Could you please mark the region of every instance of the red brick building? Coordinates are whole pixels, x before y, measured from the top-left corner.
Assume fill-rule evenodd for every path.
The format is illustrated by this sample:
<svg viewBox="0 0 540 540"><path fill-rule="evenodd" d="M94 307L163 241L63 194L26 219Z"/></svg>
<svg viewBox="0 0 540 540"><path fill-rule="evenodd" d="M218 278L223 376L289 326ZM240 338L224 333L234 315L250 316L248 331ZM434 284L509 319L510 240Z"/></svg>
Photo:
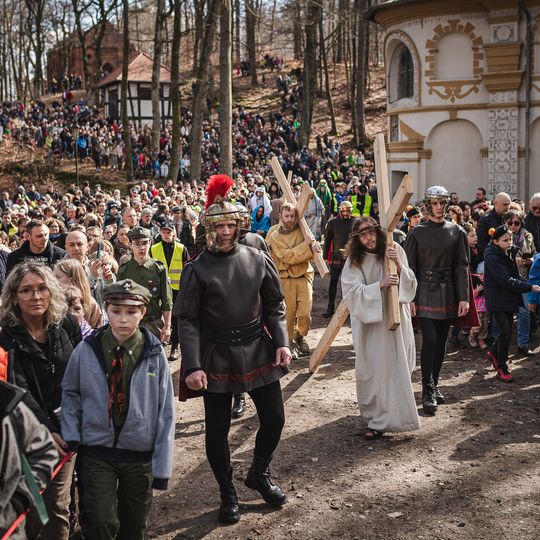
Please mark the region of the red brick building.
<svg viewBox="0 0 540 540"><path fill-rule="evenodd" d="M101 47L101 66L96 66L95 41L99 26L93 27L86 32L86 51L91 77L97 74L109 74L122 64L123 50L123 34L110 23L106 23L106 28ZM83 78L83 65L82 52L78 36L75 32L57 45L47 53L47 84L50 89L54 81L59 82L66 76L73 74ZM137 52L134 46L130 44L130 57L136 56Z"/></svg>

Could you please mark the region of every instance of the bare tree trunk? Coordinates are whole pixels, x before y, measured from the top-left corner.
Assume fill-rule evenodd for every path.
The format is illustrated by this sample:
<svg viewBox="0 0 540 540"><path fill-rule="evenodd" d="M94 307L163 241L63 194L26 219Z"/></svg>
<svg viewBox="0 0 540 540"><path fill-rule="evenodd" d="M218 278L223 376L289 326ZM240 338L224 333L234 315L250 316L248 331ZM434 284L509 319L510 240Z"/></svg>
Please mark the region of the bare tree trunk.
<svg viewBox="0 0 540 540"><path fill-rule="evenodd" d="M293 44L294 58L298 59L302 58L302 38L301 15L301 8L299 0L294 0L293 9Z"/></svg>
<svg viewBox="0 0 540 540"><path fill-rule="evenodd" d="M331 93L327 55L324 39L323 17L319 19L320 47L323 67L324 73L325 89L327 98L328 106L331 122L331 134L336 136L337 132L337 126L336 121L335 110Z"/></svg>
<svg viewBox="0 0 540 540"><path fill-rule="evenodd" d="M160 109L161 105L160 94L160 73L163 44L164 2L164 0L156 0L156 7L155 31L154 36L154 49L151 84L152 118L152 147L159 149L159 145L161 130L161 113Z"/></svg>
<svg viewBox="0 0 540 540"><path fill-rule="evenodd" d="M304 147L308 147L310 142L313 111L317 88L317 32L319 24L319 20L322 16L322 6L318 0L307 0L307 9L305 25L305 37L304 70L302 94L300 113L301 117L300 136L300 144Z"/></svg>
<svg viewBox="0 0 540 540"><path fill-rule="evenodd" d="M204 34L202 38L202 44L200 60L198 65L196 81L194 85L194 89L192 103L192 125L190 147L190 168L191 178L198 181L201 176L201 148L202 124L207 86L209 65L213 46L217 23L217 19L220 11L221 0L210 0L207 16L204 23Z"/></svg>
<svg viewBox="0 0 540 540"><path fill-rule="evenodd" d="M274 39L275 21L276 12L277 4L277 0L273 0L272 10L271 13L270 32L270 36L269 40L270 44L273 44Z"/></svg>
<svg viewBox="0 0 540 540"><path fill-rule="evenodd" d="M220 23L220 109L219 113L220 133L220 171L225 174L232 175L232 167L233 163L232 150L232 7L231 0L222 0Z"/></svg>
<svg viewBox="0 0 540 540"><path fill-rule="evenodd" d="M193 58L192 75L196 75L198 70L199 62L199 55L201 47L201 40L203 39L204 25L204 14L205 0L194 0L195 22L194 47Z"/></svg>
<svg viewBox="0 0 540 540"><path fill-rule="evenodd" d="M241 26L240 21L241 19L240 0L234 0L234 22L233 22L235 30L234 33L234 61L236 65L239 65L241 61Z"/></svg>
<svg viewBox="0 0 540 540"><path fill-rule="evenodd" d="M34 58L29 57L31 63L34 69L33 93L35 98L42 94L43 86L43 69L42 65L44 48L43 35L43 30L44 0L25 0L27 11L27 29L30 43L34 53Z"/></svg>
<svg viewBox="0 0 540 540"><path fill-rule="evenodd" d="M355 67L353 74L354 97L353 95L354 104L353 119L355 135L354 140L355 145L358 149L364 145L366 136L365 131L364 96L365 85L364 85L366 65L365 61L366 57L365 52L365 36L367 23L364 15L367 8L367 0L355 0L355 19L356 24L354 28L356 36Z"/></svg>
<svg viewBox="0 0 540 540"><path fill-rule="evenodd" d="M84 86L86 91L90 92L90 86L91 76L88 63L87 52L86 35L83 29L82 17L83 11L87 8L83 4L82 6L79 0L71 0L72 3L78 37L81 48L81 54L83 65L83 70ZM124 50L124 57L126 53ZM124 0L124 6L126 5Z"/></svg>
<svg viewBox="0 0 540 540"><path fill-rule="evenodd" d="M132 147L131 142L131 129L128 114L128 93L129 45L129 0L122 0L123 4L123 45L124 49L123 54L122 70L121 93L121 111L123 134L123 138L125 149L125 168L127 181L131 181L133 177Z"/></svg>
<svg viewBox="0 0 540 540"><path fill-rule="evenodd" d="M181 139L180 133L181 115L180 78L180 55L181 33L181 8L182 0L174 0L173 10L174 10L173 32L171 56L171 73L170 96L172 107L172 142L170 163L168 179L176 183L178 180L181 155L181 147L180 143Z"/></svg>
<svg viewBox="0 0 540 540"><path fill-rule="evenodd" d="M251 83L254 85L258 84L257 71L256 33L257 16L253 0L245 0L246 39L249 65L249 72L251 76Z"/></svg>

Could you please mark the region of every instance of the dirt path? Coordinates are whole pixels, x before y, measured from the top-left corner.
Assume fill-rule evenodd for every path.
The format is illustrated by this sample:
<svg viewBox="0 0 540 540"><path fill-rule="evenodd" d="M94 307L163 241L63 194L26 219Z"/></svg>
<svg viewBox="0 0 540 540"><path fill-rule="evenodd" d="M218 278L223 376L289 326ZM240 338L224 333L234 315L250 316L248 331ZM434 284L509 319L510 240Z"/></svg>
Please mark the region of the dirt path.
<svg viewBox="0 0 540 540"><path fill-rule="evenodd" d="M203 538L248 539L264 538L325 539L336 537L356 539L531 539L540 537L540 359L515 358L510 366L516 380L512 385L497 381L480 354L468 349L449 348L440 386L448 401L434 417L422 417L422 430L413 433L392 435L370 443L361 437L366 425L358 412L355 399L354 358L349 327L344 327L316 376L309 377L305 358L297 362L282 381L287 413L286 427L274 461L273 473L276 480L288 493L289 501L280 512L269 508L241 483L249 466L257 424L253 405L249 400L246 415L232 424L230 438L236 481L243 517L236 526L222 526L217 522L218 490L205 458L203 410L200 398L177 406L175 470L170 491L155 496L148 537L163 539ZM314 347L327 322L320 317L326 306L326 285L316 279L313 329L308 340ZM414 389L419 397L419 369L413 375Z"/></svg>

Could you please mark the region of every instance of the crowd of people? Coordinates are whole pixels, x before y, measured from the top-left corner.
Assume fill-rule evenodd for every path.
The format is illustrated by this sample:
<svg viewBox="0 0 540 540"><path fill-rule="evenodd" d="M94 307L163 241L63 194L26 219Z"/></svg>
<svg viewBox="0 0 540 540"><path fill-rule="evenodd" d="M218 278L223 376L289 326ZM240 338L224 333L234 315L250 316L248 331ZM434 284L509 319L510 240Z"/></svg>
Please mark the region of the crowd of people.
<svg viewBox="0 0 540 540"><path fill-rule="evenodd" d="M526 204L500 192L489 201L482 187L470 203L440 186L429 187L421 200L406 209L390 243L379 224L376 178L372 162L359 151L348 152L325 135L316 136L316 153L299 146L293 119L275 111L266 117L239 109L234 114L235 163L232 176L219 175L219 126L208 119L203 128L203 178L189 179L189 155L183 155L179 180L166 180L171 138L165 129L159 148L152 148L148 128L133 134L139 179L125 192L96 185L39 188L33 183L0 193L0 374L4 422L11 435L11 460L23 472L25 455L32 452L37 488L30 491L14 478L0 500L2 534L19 514L33 505L25 523L28 535L67 539L78 518L86 538L143 538L154 489L166 489L172 470L174 438L174 396L168 361L182 360L180 399L204 396L207 457L221 494L219 521L236 524L240 517L227 438L231 419L244 415L247 392L255 403L260 423L252 463L244 482L271 506L282 507L287 495L271 479L269 468L286 420L279 382L292 360L311 354L307 338L312 324L314 272L310 261L320 252L330 266L326 319L334 315L339 288L351 314L356 363L358 404L367 422L366 439L420 428L410 377L415 364L414 318L421 333L422 408L432 415L445 400L439 386L447 342L485 350L499 380L512 382L508 361L515 313L517 317L517 353L529 357L540 293L540 193ZM27 108L15 103L1 105L0 120L8 137L68 157L93 158L97 167L121 167L123 151L120 128L86 105L35 103ZM290 178L295 197L307 188L312 193L304 217L284 197L269 165L275 155ZM390 332L384 300L398 286L401 327ZM18 425L31 415L37 425L35 442L25 438L18 448ZM189 111L183 111L182 139L187 143L190 129ZM397 267L394 274L385 269L388 258ZM76 475L78 494L69 488ZM306 219L307 231L299 228L299 219ZM80 129L77 141L72 135L75 125ZM51 480L58 461L63 465ZM46 485L42 498L35 494Z"/></svg>

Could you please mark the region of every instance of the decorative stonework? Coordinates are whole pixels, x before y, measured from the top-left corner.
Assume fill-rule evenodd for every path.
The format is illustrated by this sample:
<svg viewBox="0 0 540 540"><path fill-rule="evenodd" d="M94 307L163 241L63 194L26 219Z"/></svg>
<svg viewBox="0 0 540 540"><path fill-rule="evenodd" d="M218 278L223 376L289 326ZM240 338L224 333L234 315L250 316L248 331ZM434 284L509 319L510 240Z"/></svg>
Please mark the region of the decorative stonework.
<svg viewBox="0 0 540 540"><path fill-rule="evenodd" d="M507 193L512 197L516 197L517 193L519 148L518 139L518 108L498 108L488 110L488 190L490 195L503 191Z"/></svg>
<svg viewBox="0 0 540 540"><path fill-rule="evenodd" d="M517 40L517 23L511 22L512 23L500 24L495 24L491 26L491 41L494 43L512 42Z"/></svg>
<svg viewBox="0 0 540 540"><path fill-rule="evenodd" d="M481 65L484 55L480 49L483 45L482 37L475 34L476 27L469 22L462 22L458 19L454 20L448 20L446 24L438 24L434 29L434 33L431 39L427 40L425 46L426 51L425 62L426 66L425 75L429 80L435 80L436 55L439 43L443 37L447 34L459 32L464 34L470 38L472 44L473 56L473 77L480 77L483 72Z"/></svg>
<svg viewBox="0 0 540 540"><path fill-rule="evenodd" d="M494 92L490 94L490 103L513 103L517 101L518 95L517 91L503 91L499 92Z"/></svg>
<svg viewBox="0 0 540 540"><path fill-rule="evenodd" d="M426 83L429 89L427 94L431 95L434 93L442 99L449 100L452 104L458 99L462 99L473 93L478 93L481 82L480 78L475 80L449 81L430 81Z"/></svg>

